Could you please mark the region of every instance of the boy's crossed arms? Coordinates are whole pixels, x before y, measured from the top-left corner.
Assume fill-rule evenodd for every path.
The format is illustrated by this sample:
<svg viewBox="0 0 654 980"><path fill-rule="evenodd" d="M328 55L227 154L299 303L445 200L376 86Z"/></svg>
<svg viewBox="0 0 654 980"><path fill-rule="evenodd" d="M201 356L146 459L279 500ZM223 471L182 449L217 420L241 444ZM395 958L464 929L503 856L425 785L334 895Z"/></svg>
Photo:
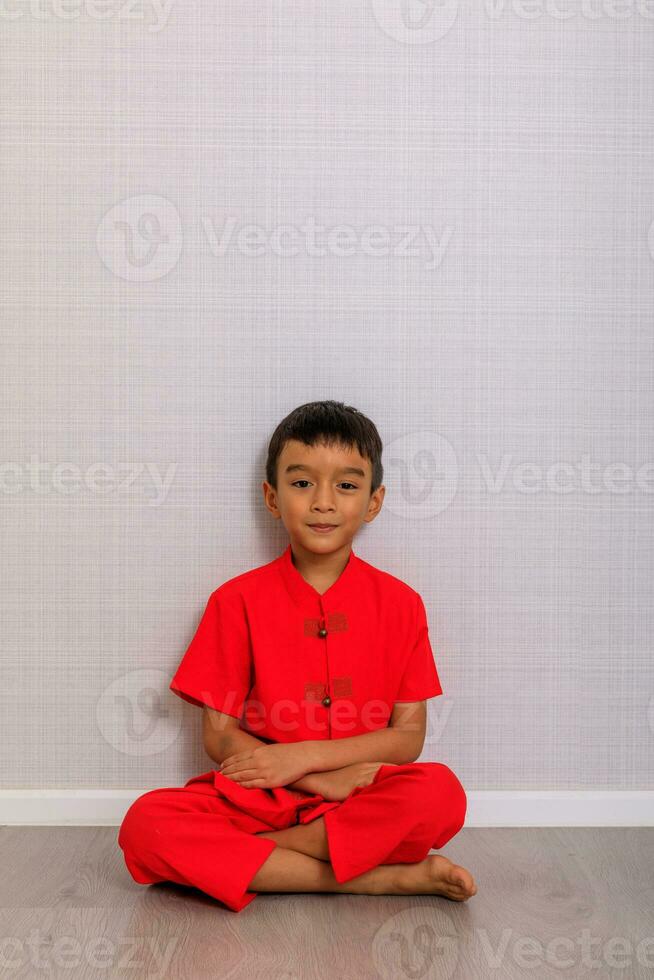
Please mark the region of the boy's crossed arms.
<svg viewBox="0 0 654 980"><path fill-rule="evenodd" d="M426 730L426 706L424 702L395 702L387 728L341 739L308 740L292 743L266 743L239 728L239 718L204 707L203 712L203 745L208 755L219 764L221 773L247 788L265 788L284 787L322 795L327 800L344 800L355 787L370 784L381 765L399 765L415 761L422 752Z"/></svg>

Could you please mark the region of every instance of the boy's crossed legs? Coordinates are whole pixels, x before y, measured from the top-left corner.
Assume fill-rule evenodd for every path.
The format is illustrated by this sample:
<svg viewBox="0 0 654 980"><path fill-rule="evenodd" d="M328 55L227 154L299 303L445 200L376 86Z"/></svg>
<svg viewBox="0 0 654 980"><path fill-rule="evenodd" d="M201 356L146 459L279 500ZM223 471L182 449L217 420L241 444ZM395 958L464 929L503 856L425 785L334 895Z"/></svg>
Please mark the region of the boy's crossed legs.
<svg viewBox="0 0 654 980"><path fill-rule="evenodd" d="M291 827L287 822L294 815L283 800L281 810L264 794L253 793L253 810L260 808L259 818L233 803L215 786L217 774L212 770L188 781L183 787L165 787L142 794L127 810L117 837L130 874L140 885L171 881L201 889L237 912L250 903L256 891L291 892L332 892L370 894L439 894L463 902L477 891L470 873L441 855L429 855L430 848L441 848L463 828L466 810L466 793L452 770L440 763L382 766L371 785L360 788L340 804ZM253 836L269 837L274 846L254 845Z"/></svg>
<svg viewBox="0 0 654 980"><path fill-rule="evenodd" d="M259 832L255 835L273 840L277 845L250 882L250 890L273 892L334 892L360 894L439 894L456 901L466 901L478 891L471 873L442 855L428 855L424 860L413 863L381 864L345 882L337 882L330 860L329 843L324 816L304 824L299 824L282 830Z"/></svg>

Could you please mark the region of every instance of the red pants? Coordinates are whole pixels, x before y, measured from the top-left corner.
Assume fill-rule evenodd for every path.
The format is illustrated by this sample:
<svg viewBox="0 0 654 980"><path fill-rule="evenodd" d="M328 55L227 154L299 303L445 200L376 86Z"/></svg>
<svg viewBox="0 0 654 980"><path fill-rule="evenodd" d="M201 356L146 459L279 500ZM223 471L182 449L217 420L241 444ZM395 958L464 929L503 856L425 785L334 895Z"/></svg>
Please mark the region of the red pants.
<svg viewBox="0 0 654 980"><path fill-rule="evenodd" d="M169 881L200 889L238 913L258 895L247 886L276 846L276 841L255 836L258 832L280 830L324 816L331 865L337 882L345 882L381 864L422 862L432 848L442 848L463 826L467 805L466 793L453 771L442 763L430 762L380 766L371 785L355 788L343 802L328 802L322 797L284 788L245 788L215 769L191 779L182 787L155 789L137 798L125 814L117 839L132 878L141 885Z"/></svg>

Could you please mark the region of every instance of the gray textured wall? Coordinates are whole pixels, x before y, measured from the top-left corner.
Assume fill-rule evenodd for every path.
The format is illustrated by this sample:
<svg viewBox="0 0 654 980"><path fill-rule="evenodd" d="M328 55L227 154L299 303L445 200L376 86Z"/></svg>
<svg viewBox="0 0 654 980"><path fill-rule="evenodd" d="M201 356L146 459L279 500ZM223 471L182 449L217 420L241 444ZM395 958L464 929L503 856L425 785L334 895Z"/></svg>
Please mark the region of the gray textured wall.
<svg viewBox="0 0 654 980"><path fill-rule="evenodd" d="M357 554L411 583L423 595L445 696L432 701L424 757L453 765L467 789L651 788L654 730L652 639L653 444L652 440L653 132L654 4L573 3L199 2L108 4L102 21L90 0L66 5L7 0L2 12L2 241L3 368L1 780L4 787L148 787L174 785L211 766L199 743L200 712L166 690L211 591L229 577L276 557L287 543L260 500L266 444L275 422L300 402L329 396L354 404L375 419L385 444L387 498L381 516L354 541Z"/></svg>

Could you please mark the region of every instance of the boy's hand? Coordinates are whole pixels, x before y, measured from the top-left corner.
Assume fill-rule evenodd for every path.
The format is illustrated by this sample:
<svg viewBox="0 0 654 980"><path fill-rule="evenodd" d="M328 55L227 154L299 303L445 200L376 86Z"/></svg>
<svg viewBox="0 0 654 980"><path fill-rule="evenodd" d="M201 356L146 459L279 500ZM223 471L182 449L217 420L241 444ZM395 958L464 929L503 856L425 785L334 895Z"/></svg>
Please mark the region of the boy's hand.
<svg viewBox="0 0 654 980"><path fill-rule="evenodd" d="M318 793L323 796L326 801L337 801L341 802L347 798L354 788L370 785L373 781L381 765L396 765L392 763L373 762L375 763L362 762L353 764L339 769L315 774Z"/></svg>
<svg viewBox="0 0 654 980"><path fill-rule="evenodd" d="M253 750L236 753L224 759L220 768L222 774L247 788L272 788L286 786L310 772L308 765L308 755L303 742L296 743L279 743L257 746Z"/></svg>

